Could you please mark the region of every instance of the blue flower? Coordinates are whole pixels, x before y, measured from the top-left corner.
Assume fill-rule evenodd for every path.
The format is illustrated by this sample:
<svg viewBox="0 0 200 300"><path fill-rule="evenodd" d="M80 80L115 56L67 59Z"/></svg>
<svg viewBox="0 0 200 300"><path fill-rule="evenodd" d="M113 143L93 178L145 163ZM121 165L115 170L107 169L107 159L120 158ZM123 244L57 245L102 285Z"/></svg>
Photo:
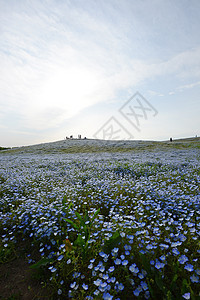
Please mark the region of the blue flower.
<svg viewBox="0 0 200 300"><path fill-rule="evenodd" d="M97 295L101 292L99 290L95 290L94 293L95 296L99 296Z"/></svg>
<svg viewBox="0 0 200 300"><path fill-rule="evenodd" d="M103 295L103 299L106 300L112 300L113 298L113 296L108 293L104 293Z"/></svg>
<svg viewBox="0 0 200 300"><path fill-rule="evenodd" d="M83 283L82 286L84 290L88 290L88 285L87 285Z"/></svg>
<svg viewBox="0 0 200 300"><path fill-rule="evenodd" d="M177 248L173 248L172 251L173 254L175 255L179 255L180 253Z"/></svg>
<svg viewBox="0 0 200 300"><path fill-rule="evenodd" d="M186 264L184 268L185 269L190 272L192 272L194 269L193 265L189 264Z"/></svg>
<svg viewBox="0 0 200 300"><path fill-rule="evenodd" d="M187 300L191 299L190 298L190 293L184 293L186 294L182 295L183 298Z"/></svg>
<svg viewBox="0 0 200 300"><path fill-rule="evenodd" d="M112 265L108 270L109 273L113 272L115 269L114 265L113 267Z"/></svg>
<svg viewBox="0 0 200 300"><path fill-rule="evenodd" d="M124 288L124 286L121 282L118 286L118 290L122 291Z"/></svg>
<svg viewBox="0 0 200 300"><path fill-rule="evenodd" d="M148 286L146 282L142 281L141 282L141 286L144 291L148 290Z"/></svg>
<svg viewBox="0 0 200 300"><path fill-rule="evenodd" d="M91 262L88 266L89 269L92 269L93 268L93 264Z"/></svg>
<svg viewBox="0 0 200 300"><path fill-rule="evenodd" d="M180 264L183 264L188 261L188 260L187 256L183 255L181 255L178 260Z"/></svg>
<svg viewBox="0 0 200 300"><path fill-rule="evenodd" d="M58 289L58 295L61 295L62 294L62 290L60 289Z"/></svg>
<svg viewBox="0 0 200 300"><path fill-rule="evenodd" d="M160 269L164 267L165 265L165 264L158 261L157 261L155 265L155 268Z"/></svg>
<svg viewBox="0 0 200 300"><path fill-rule="evenodd" d="M155 263L154 260L151 260L150 263L152 265L156 264Z"/></svg>
<svg viewBox="0 0 200 300"><path fill-rule="evenodd" d="M100 272L104 272L105 271L105 267L103 266L102 265L99 269Z"/></svg>
<svg viewBox="0 0 200 300"><path fill-rule="evenodd" d="M120 265L121 263L121 259L118 259L118 258L113 262L117 265Z"/></svg>
<svg viewBox="0 0 200 300"><path fill-rule="evenodd" d="M64 255L60 255L57 259L59 261L61 261L64 257Z"/></svg>
<svg viewBox="0 0 200 300"><path fill-rule="evenodd" d="M101 279L96 279L98 280L94 281L94 284L97 286L101 286L99 285L103 282L102 281Z"/></svg>
<svg viewBox="0 0 200 300"><path fill-rule="evenodd" d="M132 273L136 273L136 275L139 271L139 270L136 265L137 264L132 264L129 268L129 269Z"/></svg>
<svg viewBox="0 0 200 300"><path fill-rule="evenodd" d="M191 282L196 283L200 282L199 281L199 277L200 276L196 275L193 274L190 278Z"/></svg>
<svg viewBox="0 0 200 300"><path fill-rule="evenodd" d="M126 266L128 264L128 260L123 260L122 263L123 266Z"/></svg>
<svg viewBox="0 0 200 300"><path fill-rule="evenodd" d="M102 278L105 280L108 280L109 277L108 274L103 274Z"/></svg>
<svg viewBox="0 0 200 300"><path fill-rule="evenodd" d="M139 296L140 292L141 291L137 289L133 291L133 293L135 296Z"/></svg>
<svg viewBox="0 0 200 300"><path fill-rule="evenodd" d="M70 284L70 288L74 289L76 285L76 282L74 282Z"/></svg>

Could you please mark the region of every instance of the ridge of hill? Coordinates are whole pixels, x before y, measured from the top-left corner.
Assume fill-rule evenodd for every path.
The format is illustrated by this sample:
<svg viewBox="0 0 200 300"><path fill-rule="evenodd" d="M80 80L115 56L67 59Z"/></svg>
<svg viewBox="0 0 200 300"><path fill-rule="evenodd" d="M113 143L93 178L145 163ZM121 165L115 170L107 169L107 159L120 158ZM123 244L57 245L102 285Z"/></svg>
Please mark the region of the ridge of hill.
<svg viewBox="0 0 200 300"><path fill-rule="evenodd" d="M15 147L8 149L2 150L1 153L11 153L15 154L20 153L50 154L57 153L76 153L99 152L125 152L130 151L149 150L147 151L156 150L178 149L195 148L200 149L200 140L199 136L194 138L188 138L176 139L171 142L169 141L154 141L132 140L108 140L86 139L70 139L53 142L33 145L27 146Z"/></svg>

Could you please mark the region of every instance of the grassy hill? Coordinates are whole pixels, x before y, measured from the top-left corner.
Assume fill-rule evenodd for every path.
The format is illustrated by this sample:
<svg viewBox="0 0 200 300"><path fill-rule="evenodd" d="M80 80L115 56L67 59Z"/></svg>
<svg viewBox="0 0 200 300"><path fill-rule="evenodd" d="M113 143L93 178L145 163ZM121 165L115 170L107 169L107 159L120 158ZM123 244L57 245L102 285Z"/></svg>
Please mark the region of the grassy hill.
<svg viewBox="0 0 200 300"><path fill-rule="evenodd" d="M200 148L200 138L199 137L195 138L191 138L177 139L172 142L168 141L153 141L131 140L125 140L119 141L109 140L105 140L85 139L87 140L72 139L40 144L36 145L17 147L11 148L13 149L0 148L3 151L0 153L14 153L12 154L23 153L48 154L52 153L76 153L99 152L125 152L130 151L149 150L147 151L156 150L178 149L195 148Z"/></svg>

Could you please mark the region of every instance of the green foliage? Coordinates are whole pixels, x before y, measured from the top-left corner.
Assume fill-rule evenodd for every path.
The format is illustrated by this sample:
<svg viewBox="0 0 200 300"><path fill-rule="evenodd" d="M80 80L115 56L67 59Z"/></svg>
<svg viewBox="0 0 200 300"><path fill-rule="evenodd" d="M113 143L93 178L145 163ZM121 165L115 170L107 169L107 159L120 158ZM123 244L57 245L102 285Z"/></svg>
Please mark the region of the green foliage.
<svg viewBox="0 0 200 300"><path fill-rule="evenodd" d="M122 239L120 235L119 231L117 231L108 239L110 240L105 240L104 242L103 251L107 254L111 253L112 249L118 246Z"/></svg>
<svg viewBox="0 0 200 300"><path fill-rule="evenodd" d="M45 257L43 258L36 263L30 266L31 269L38 269L47 265L51 263L53 263L54 259L45 258Z"/></svg>
<svg viewBox="0 0 200 300"><path fill-rule="evenodd" d="M15 249L15 245L14 244L10 242L10 244L9 242L6 248L3 244L0 244L0 263L6 263L15 259L17 256Z"/></svg>
<svg viewBox="0 0 200 300"><path fill-rule="evenodd" d="M75 214L77 218L78 219L76 223L69 219L65 218L63 219L68 223L77 231L78 235L78 236L74 242L74 245L80 248L81 248L82 252L83 258L85 258L87 253L88 247L89 246L88 242L90 238L91 228L96 217L99 214L100 210L99 208L94 214L95 215L91 218L89 217L87 209L82 217L78 212L75 212Z"/></svg>

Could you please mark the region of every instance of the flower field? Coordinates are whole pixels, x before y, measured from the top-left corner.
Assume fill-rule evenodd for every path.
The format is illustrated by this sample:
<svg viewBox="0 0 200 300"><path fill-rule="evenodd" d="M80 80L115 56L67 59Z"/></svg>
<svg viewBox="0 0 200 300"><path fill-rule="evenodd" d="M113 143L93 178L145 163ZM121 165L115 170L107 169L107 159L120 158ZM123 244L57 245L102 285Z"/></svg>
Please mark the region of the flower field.
<svg viewBox="0 0 200 300"><path fill-rule="evenodd" d="M51 288L51 299L155 299L200 299L200 170L199 149L175 150L170 149L159 151L136 151L109 153L59 153L52 154L2 153L0 157L0 263L7 263L23 245L30 268L41 272L41 283Z"/></svg>

